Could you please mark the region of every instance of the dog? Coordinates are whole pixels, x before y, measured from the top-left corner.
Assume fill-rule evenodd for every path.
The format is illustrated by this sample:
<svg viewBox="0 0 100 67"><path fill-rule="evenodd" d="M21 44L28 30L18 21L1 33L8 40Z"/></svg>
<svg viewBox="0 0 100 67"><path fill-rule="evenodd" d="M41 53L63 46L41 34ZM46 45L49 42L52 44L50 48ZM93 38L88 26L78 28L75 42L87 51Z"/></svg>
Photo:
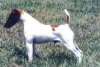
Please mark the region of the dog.
<svg viewBox="0 0 100 67"><path fill-rule="evenodd" d="M19 21L21 21L24 25L24 33L26 44L28 55L28 60L31 61L32 61L34 56L35 50L34 52L35 44L38 44L50 42L54 42L58 41L63 43L66 48L67 48L75 54L77 58L79 63L82 61L83 53L78 47L79 46L77 46L73 43L74 35L73 31L71 30L69 26L70 20L70 16L67 10L65 9L64 11L67 16L67 20L66 24L58 25L46 25L41 23L26 12L24 10L20 9L12 9L10 14L9 15L9 16L6 23L4 25L5 28L10 28L14 25Z"/></svg>

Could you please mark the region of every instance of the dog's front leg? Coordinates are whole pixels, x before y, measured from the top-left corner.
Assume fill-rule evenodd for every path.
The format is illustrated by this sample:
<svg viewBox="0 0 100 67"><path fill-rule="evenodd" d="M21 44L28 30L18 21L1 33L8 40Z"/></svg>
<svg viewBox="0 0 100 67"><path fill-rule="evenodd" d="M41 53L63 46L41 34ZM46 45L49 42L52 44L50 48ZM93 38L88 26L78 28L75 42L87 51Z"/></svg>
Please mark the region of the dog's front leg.
<svg viewBox="0 0 100 67"><path fill-rule="evenodd" d="M26 42L26 46L28 54L28 60L29 62L33 60L34 52L34 44L32 43Z"/></svg>

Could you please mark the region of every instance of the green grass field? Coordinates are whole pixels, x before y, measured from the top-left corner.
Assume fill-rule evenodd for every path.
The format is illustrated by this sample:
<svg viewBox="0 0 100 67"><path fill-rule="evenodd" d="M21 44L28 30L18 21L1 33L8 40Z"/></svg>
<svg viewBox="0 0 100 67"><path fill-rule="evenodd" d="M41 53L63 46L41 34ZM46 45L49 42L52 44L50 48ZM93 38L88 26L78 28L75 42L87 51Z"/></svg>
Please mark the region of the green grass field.
<svg viewBox="0 0 100 67"><path fill-rule="evenodd" d="M0 0L0 67L100 67L100 0ZM27 54L25 46L25 41L23 33L23 24L20 22L18 23L10 29L5 29L3 26L6 21L7 18L9 13L13 8L20 8L26 11L31 15L42 23L47 24L64 24L66 21L66 16L63 10L66 9L70 12L71 18L71 22L70 26L73 31L74 31L75 35L75 40L78 45L82 51L83 51L84 55L82 62L83 63L77 64L77 61L75 55L67 49L66 49L62 43L55 43L57 44L52 43L48 43L44 44L36 45L36 56L32 62L30 64L27 60ZM67 36L67 31L66 34Z"/></svg>

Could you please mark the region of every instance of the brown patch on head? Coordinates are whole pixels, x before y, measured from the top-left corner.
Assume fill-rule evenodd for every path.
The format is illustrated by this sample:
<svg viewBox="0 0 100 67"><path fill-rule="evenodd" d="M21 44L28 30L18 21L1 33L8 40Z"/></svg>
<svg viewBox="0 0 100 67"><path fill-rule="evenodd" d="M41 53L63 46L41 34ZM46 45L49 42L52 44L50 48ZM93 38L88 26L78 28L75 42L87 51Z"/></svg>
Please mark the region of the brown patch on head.
<svg viewBox="0 0 100 67"><path fill-rule="evenodd" d="M56 31L54 30L60 25L49 25L52 27L52 31Z"/></svg>
<svg viewBox="0 0 100 67"><path fill-rule="evenodd" d="M21 9L14 9L10 12L16 12L17 11L21 16L23 14L23 10Z"/></svg>

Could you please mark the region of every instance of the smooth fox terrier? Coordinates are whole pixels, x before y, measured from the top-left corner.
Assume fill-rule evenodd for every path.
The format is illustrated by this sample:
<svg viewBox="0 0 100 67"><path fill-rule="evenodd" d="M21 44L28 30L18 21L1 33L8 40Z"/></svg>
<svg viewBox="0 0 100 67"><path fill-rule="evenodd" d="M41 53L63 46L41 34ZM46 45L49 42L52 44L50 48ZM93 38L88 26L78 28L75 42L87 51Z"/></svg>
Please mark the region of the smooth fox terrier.
<svg viewBox="0 0 100 67"><path fill-rule="evenodd" d="M60 26L54 25L46 25L41 23L34 18L26 12L24 10L18 9L12 9L11 13L10 13L6 23L5 23L4 27L6 28L10 28L14 25L19 21L22 21L24 25L24 33L26 41L26 45L28 53L28 60L31 61L33 60L34 52L34 45L37 44L45 43L49 42L53 42L57 41L62 42L65 46L67 48L75 54L77 58L79 63L82 61L83 53L78 47L79 46L77 46L73 43L74 35L73 31L71 30L69 26L70 20L70 16L67 10L65 8L64 12L66 13L67 17L67 22L66 24L58 25Z"/></svg>

